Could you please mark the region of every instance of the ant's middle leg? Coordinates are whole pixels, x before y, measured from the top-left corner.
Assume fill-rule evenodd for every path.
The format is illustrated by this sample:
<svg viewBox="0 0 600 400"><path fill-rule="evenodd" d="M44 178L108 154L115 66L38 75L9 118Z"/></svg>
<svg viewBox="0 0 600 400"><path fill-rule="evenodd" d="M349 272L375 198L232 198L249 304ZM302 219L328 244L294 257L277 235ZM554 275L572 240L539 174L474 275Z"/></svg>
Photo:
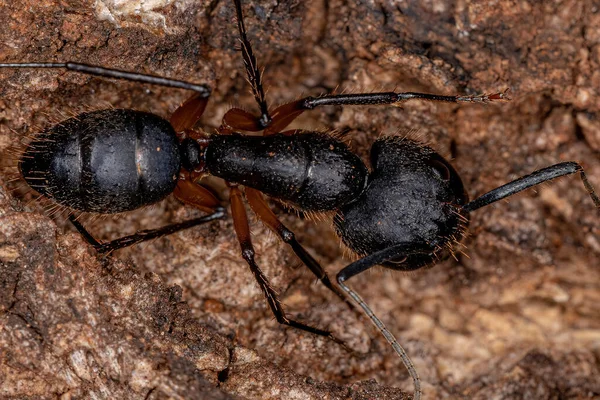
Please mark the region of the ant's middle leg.
<svg viewBox="0 0 600 400"><path fill-rule="evenodd" d="M259 106L261 112L261 116L257 120L258 125L263 129L269 125L271 121L271 117L268 111L268 107L265 94L262 83L262 75L260 70L259 70L256 58L253 53L251 45L246 33L241 4L241 0L234 0L236 9L237 19L243 58L248 80L251 85L252 91L256 101Z"/></svg>
<svg viewBox="0 0 600 400"><path fill-rule="evenodd" d="M238 23L242 53L248 81L251 85L253 94L262 114L258 117L246 111L238 108L230 109L224 116L219 132L226 135L236 130L240 130L252 132L264 131L264 135L274 134L282 131L296 118L305 111L326 105L391 105L414 99L457 103L468 102L484 103L499 100L510 100L506 90L498 93L468 96L445 96L432 94L412 92L392 92L328 95L317 97L308 97L279 106L270 116L262 83L262 77L246 33L240 0L234 0Z"/></svg>
<svg viewBox="0 0 600 400"><path fill-rule="evenodd" d="M191 182L183 179L179 181L174 193L176 197L185 203L190 204L202 210L211 213L202 217L168 225L157 229L139 231L134 234L126 236L104 243L99 242L93 236L77 219L74 215L70 214L69 219L75 227L89 244L91 244L99 253L104 254L126 247L172 234L176 232L223 218L226 214L224 208L220 206L219 202L213 194L207 189Z"/></svg>
<svg viewBox="0 0 600 400"><path fill-rule="evenodd" d="M262 83L262 75L252 49L251 44L247 36L243 16L241 4L241 0L234 0L236 11L239 35L240 35L241 50L248 81L251 86L252 92L262 114L258 117L246 111L238 108L233 108L228 111L223 118L222 124L218 131L222 134L228 134L236 130L242 130L252 132L257 132L266 128L271 122L271 117L268 111L268 107L265 94Z"/></svg>
<svg viewBox="0 0 600 400"><path fill-rule="evenodd" d="M286 243L290 246L296 255L324 285L346 303L353 310L354 306L337 286L334 286L326 272L323 268L302 246L295 238L295 234L282 223L271 210L260 192L254 189L246 187L245 190L246 197L250 206L259 219L264 223L282 239Z"/></svg>
<svg viewBox="0 0 600 400"><path fill-rule="evenodd" d="M238 187L232 185L230 192L230 202L235 231L241 248L242 256L249 266L255 278L266 298L270 308L276 319L281 324L289 326L306 331L313 334L326 337L334 341L339 344L344 345L344 343L333 335L328 331L316 328L288 318L278 297L276 292L271 286L266 277L255 261L255 252L251 240L249 226L247 216L242 198L242 193Z"/></svg>

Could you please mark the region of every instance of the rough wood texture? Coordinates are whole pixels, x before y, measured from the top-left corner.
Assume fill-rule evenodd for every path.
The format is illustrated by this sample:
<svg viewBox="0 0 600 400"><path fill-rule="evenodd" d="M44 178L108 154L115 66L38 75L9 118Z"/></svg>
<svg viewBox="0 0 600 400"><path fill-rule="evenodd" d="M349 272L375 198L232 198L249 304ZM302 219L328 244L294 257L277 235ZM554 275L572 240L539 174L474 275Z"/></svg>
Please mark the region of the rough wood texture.
<svg viewBox="0 0 600 400"><path fill-rule="evenodd" d="M373 328L329 294L263 226L253 225L258 260L287 305L289 312L346 340L354 354L329 341L278 326L240 256L230 219L116 253L104 261L59 217L44 217L40 203L28 203L31 193L1 191L0 196L0 398L170 398L335 399L400 398L413 387L401 362ZM497 106L406 103L404 107L328 108L306 113L296 126L347 131L355 149L366 158L371 143L381 134L415 134L453 159L472 197L540 167L567 160L581 161L594 185L600 189L600 7L592 1L512 2L430 1L245 1L246 24L264 73L271 106L305 95L339 91L407 90L448 94L490 92L510 87L514 101ZM593 398L600 396L600 238L600 217L578 179L572 176L474 213L465 253L422 272L407 275L376 272L350 281L406 347L424 381L424 398L526 399ZM0 3L0 61L78 61L192 80L215 88L203 126L212 131L232 103L255 110L243 72L230 1L181 0L146 2L24 0ZM53 71L0 70L0 184L7 186L14 164L9 147L52 123L85 110L113 107L134 108L168 116L190 93ZM171 199L154 207L115 218L93 219L87 224L99 238L108 238L199 214ZM332 275L348 262L328 224L299 219L273 206Z"/></svg>

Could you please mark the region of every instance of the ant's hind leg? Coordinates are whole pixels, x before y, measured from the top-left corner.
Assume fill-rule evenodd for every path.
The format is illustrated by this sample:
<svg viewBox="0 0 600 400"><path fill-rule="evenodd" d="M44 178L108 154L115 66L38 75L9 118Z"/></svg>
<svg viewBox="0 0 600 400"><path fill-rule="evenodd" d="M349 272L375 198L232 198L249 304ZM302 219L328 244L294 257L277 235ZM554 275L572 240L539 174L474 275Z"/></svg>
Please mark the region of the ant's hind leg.
<svg viewBox="0 0 600 400"><path fill-rule="evenodd" d="M204 112L208 102L208 98L200 93L196 93L188 99L174 111L170 118L170 122L176 132L181 136L180 133L191 130L200 119Z"/></svg>
<svg viewBox="0 0 600 400"><path fill-rule="evenodd" d="M242 256L249 266L255 278L266 298L270 308L276 319L281 324L289 326L317 335L326 337L344 346L343 342L335 337L328 331L319 329L288 318L276 293L255 261L255 252L251 240L249 226L247 216L242 198L242 193L238 187L232 185L230 192L230 202L235 231L241 248Z"/></svg>
<svg viewBox="0 0 600 400"><path fill-rule="evenodd" d="M91 244L99 253L104 254L126 247L131 246L146 241L169 235L179 231L220 219L225 216L225 210L220 205L218 201L208 189L195 184L188 180L180 180L174 193L177 198L184 202L202 210L211 213L202 217L192 219L178 223L171 224L157 229L139 231L134 234L126 236L104 243L99 242L85 228L77 219L74 215L70 214L69 219L75 227L89 244Z"/></svg>
<svg viewBox="0 0 600 400"><path fill-rule="evenodd" d="M223 218L225 216L225 212L223 208L215 209L212 214L178 223L172 224L156 229L139 231L134 234L113 240L109 242L103 243L98 242L83 226L74 215L70 215L69 219L75 227L90 244L101 254L109 253L116 250L127 247L146 241L151 240L172 234L182 230Z"/></svg>
<svg viewBox="0 0 600 400"><path fill-rule="evenodd" d="M285 226L276 216L271 210L259 191L249 188L245 188L246 197L250 206L259 219L264 223L281 238L281 240L290 245L296 255L324 285L341 299L353 310L354 306L338 287L334 286L326 272L323 268L300 244L296 239L294 233Z"/></svg>
<svg viewBox="0 0 600 400"><path fill-rule="evenodd" d="M43 62L41 63L0 63L0 68L30 68L34 69L45 68L63 68L68 70L85 74L103 77L119 79L162 86L191 90L197 92L202 96L207 97L210 95L210 88L202 84L196 84L184 81L162 77L154 75L138 73L109 68L93 65L72 62L60 63L49 63Z"/></svg>
<svg viewBox="0 0 600 400"><path fill-rule="evenodd" d="M154 75L131 72L98 66L71 62L64 63L0 63L0 68L29 68L33 69L62 68L72 71L95 76L120 79L130 81L195 91L196 93L180 106L172 115L170 121L176 132L182 132L187 129L191 129L200 118L204 111L211 91L208 86Z"/></svg>

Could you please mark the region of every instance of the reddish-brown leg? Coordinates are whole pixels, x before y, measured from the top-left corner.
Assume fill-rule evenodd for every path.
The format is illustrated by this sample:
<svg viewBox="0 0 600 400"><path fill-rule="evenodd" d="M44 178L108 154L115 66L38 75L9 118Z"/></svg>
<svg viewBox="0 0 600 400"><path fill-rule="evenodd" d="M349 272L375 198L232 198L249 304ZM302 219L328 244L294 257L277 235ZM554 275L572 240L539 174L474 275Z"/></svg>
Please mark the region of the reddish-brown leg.
<svg viewBox="0 0 600 400"><path fill-rule="evenodd" d="M510 100L508 89L503 92L470 96L446 96L423 93L405 92L360 93L356 94L327 95L319 97L308 97L279 106L272 113L271 121L264 128L264 135L269 135L281 132L285 128L306 110L311 110L317 107L328 105L396 105L406 101L417 99L427 101L461 103L484 103L502 100ZM238 116L233 114L229 120L230 128L252 131L259 131L262 127L258 118L244 111L243 121L239 121L240 128L236 127ZM249 127L253 129L244 128Z"/></svg>
<svg viewBox="0 0 600 400"><path fill-rule="evenodd" d="M224 116L221 125L217 131L221 134L230 134L235 131L242 130L240 131L257 132L265 128L260 125L259 118L252 114L244 110L237 108L231 108Z"/></svg>
<svg viewBox="0 0 600 400"><path fill-rule="evenodd" d="M222 123L218 130L219 134L230 134L236 131L258 132L264 129L259 125L259 119L252 114L240 109L235 108L229 110L225 115ZM294 134L297 130L290 130L282 132L278 130L271 133L280 133L288 135ZM263 131L263 135L268 135L271 130L272 126ZM282 129L289 124L286 122Z"/></svg>
<svg viewBox="0 0 600 400"><path fill-rule="evenodd" d="M181 176L173 193L175 197L184 203L195 207L201 210L209 213L220 207L220 202L210 190L198 184L192 179L188 173L180 173Z"/></svg>
<svg viewBox="0 0 600 400"><path fill-rule="evenodd" d="M255 252L252 243L246 211L243 203L242 194L240 190L237 186L231 185L230 196L231 210L235 229L241 249L242 256L249 266L254 276L265 296L272 312L279 323L306 331L310 333L329 338L343 345L343 342L333 336L330 332L316 328L288 318L275 291L271 286L264 274L255 262Z"/></svg>
<svg viewBox="0 0 600 400"><path fill-rule="evenodd" d="M195 184L189 180L180 180L174 192L177 198L184 202L211 214L205 216L188 220L183 222L171 224L160 228L148 230L143 230L139 231L134 234L126 236L104 243L97 241L89 231L87 231L74 215L70 215L69 219L86 240L100 253L109 253L118 249L134 245L139 243L175 233L182 230L223 218L225 215L225 210L220 205L215 196L207 189Z"/></svg>
<svg viewBox="0 0 600 400"><path fill-rule="evenodd" d="M174 111L170 118L170 122L176 132L180 133L187 130L191 130L201 117L205 109L208 102L208 97L204 96L201 94L195 94L187 100L179 107Z"/></svg>
<svg viewBox="0 0 600 400"><path fill-rule="evenodd" d="M264 134L269 135L279 132L284 129L296 118L306 110L311 110L317 107L328 105L396 105L406 101L417 99L426 101L460 103L487 103L493 101L499 101L510 100L508 93L508 88L502 92L487 94L468 96L447 96L423 93L409 92L392 92L327 95L316 97L308 97L277 107L272 114L272 121L266 128Z"/></svg>
<svg viewBox="0 0 600 400"><path fill-rule="evenodd" d="M280 106L276 108L273 112L272 121L270 125L264 130L264 136L269 135L277 133L283 130L301 114L307 109L301 107L302 100L297 101L291 102Z"/></svg>
<svg viewBox="0 0 600 400"><path fill-rule="evenodd" d="M345 302L346 302L351 309L355 309L353 305L338 287L334 286L331 281L326 272L322 267L300 244L295 238L295 234L282 223L271 210L260 192L254 189L249 188L245 188L246 197L250 206L259 219L281 238L282 241L291 246L294 252L297 256L313 273L323 284Z"/></svg>

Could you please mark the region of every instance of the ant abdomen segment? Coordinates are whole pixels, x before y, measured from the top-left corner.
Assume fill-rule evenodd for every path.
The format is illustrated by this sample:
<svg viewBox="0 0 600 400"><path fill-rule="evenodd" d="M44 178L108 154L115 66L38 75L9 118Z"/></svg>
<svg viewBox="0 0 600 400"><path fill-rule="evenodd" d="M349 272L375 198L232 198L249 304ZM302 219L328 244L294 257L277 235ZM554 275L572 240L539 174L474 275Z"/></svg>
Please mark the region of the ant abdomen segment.
<svg viewBox="0 0 600 400"><path fill-rule="evenodd" d="M181 165L179 145L175 132L169 122L153 114L133 110L110 109L84 113L64 121L38 135L27 147L19 163L19 169L26 182L39 193L75 210L106 214L130 211L160 201L172 192L177 184L177 177Z"/></svg>

